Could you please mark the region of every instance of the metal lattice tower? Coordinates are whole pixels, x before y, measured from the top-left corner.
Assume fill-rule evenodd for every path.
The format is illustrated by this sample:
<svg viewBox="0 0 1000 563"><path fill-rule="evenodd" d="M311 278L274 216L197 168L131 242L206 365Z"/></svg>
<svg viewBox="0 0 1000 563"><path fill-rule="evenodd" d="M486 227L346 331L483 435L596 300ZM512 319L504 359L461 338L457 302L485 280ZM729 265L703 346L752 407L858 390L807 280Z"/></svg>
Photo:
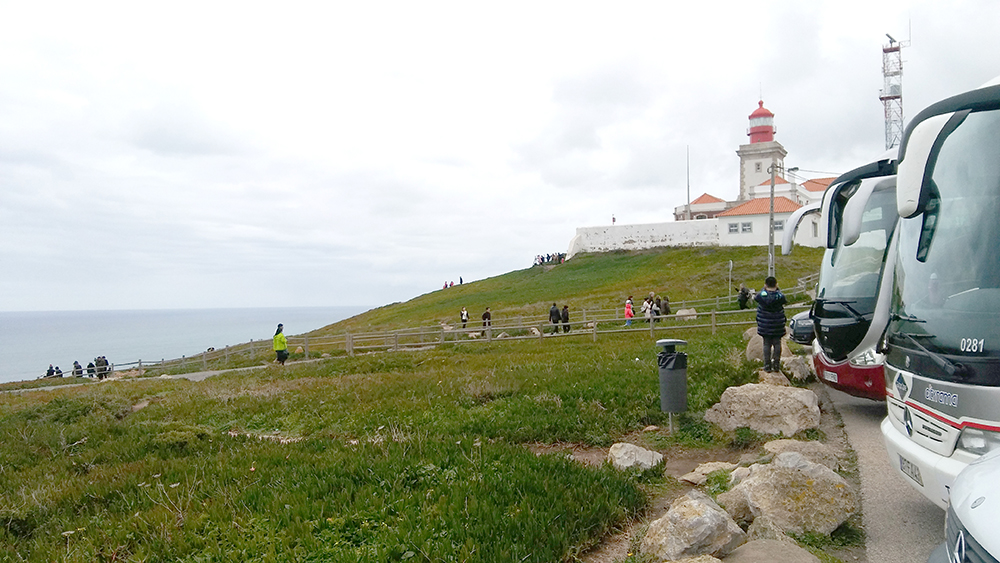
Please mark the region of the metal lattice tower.
<svg viewBox="0 0 1000 563"><path fill-rule="evenodd" d="M904 126L902 99L902 84L903 64L901 51L902 47L909 46L909 41L899 42L886 33L890 43L883 46L883 71L884 85L879 97L884 107L885 131L885 149L890 149L901 142Z"/></svg>

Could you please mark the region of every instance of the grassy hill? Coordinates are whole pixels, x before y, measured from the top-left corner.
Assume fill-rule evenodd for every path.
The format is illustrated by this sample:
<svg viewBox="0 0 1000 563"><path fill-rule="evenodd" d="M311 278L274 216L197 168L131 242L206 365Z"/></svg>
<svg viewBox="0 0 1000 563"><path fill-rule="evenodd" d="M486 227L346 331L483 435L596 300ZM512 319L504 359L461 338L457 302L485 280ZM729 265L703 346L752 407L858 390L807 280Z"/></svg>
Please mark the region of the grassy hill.
<svg viewBox="0 0 1000 563"><path fill-rule="evenodd" d="M19 561L276 562L363 561L571 562L611 530L644 513L653 495L680 488L661 471L623 472L567 460L568 449L604 447L623 439L670 454L698 448L742 448L760 438L745 433L727 436L701 418L726 387L753 381L757 367L743 358L742 326L718 329L686 329L679 335L688 341L688 411L675 417L675 432L665 430L667 414L660 412L654 346L647 331L604 334L598 340L576 337L447 344L417 351L369 354L222 374L203 381L144 378L0 396L0 559ZM533 268L428 294L408 302L384 307L323 329L330 332L453 320L463 304L473 311L488 304L499 314L544 314L553 299L578 307L616 307L625 296L654 290L675 300L725 294L728 260L734 259L734 278L759 287L766 261L762 249L681 249L586 256L552 268ZM777 263L780 281L817 271L820 253L809 249ZM538 444L551 453L536 456ZM650 424L662 430L642 432Z"/></svg>
<svg viewBox="0 0 1000 563"><path fill-rule="evenodd" d="M431 292L404 303L387 305L310 333L319 336L376 329L389 329L440 322L455 323L462 306L466 307L475 320L487 306L491 307L495 319L520 315L545 317L552 302L569 305L573 311L616 308L622 306L626 297L633 294L639 301L651 291L669 298L672 303L728 295L729 261L733 261L732 279L735 291L741 281L754 288L761 288L767 271L767 247L691 247L579 255L561 265L533 267L482 280ZM818 272L823 249L798 247L790 256L776 256L775 271L781 287L792 287L798 278Z"/></svg>

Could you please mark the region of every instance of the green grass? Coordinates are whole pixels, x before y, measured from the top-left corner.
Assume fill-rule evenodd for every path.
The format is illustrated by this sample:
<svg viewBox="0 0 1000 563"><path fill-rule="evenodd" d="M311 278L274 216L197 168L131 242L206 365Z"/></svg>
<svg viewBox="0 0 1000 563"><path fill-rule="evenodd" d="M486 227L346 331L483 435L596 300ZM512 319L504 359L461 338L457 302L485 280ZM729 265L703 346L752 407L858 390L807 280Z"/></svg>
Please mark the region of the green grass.
<svg viewBox="0 0 1000 563"><path fill-rule="evenodd" d="M451 343L420 351L336 357L313 363L226 373L202 382L144 378L0 397L0 558L17 561L471 561L568 561L647 508L650 494L677 486L656 472L623 472L573 463L562 455L535 455L527 446L535 443L607 446L652 424L666 427L667 417L659 408L655 344L646 330L587 338ZM688 341L688 412L675 417L675 432L655 435L658 448L693 448L726 445L701 417L727 387L755 380L755 366L742 358L742 327L725 327L713 335L709 329L689 329L678 335ZM629 266L625 256L612 255L592 276L576 271L580 285L659 269L652 254L635 256L640 266ZM423 303L395 322L420 322L436 305ZM513 282L518 301L531 296ZM523 275L549 275L564 266Z"/></svg>

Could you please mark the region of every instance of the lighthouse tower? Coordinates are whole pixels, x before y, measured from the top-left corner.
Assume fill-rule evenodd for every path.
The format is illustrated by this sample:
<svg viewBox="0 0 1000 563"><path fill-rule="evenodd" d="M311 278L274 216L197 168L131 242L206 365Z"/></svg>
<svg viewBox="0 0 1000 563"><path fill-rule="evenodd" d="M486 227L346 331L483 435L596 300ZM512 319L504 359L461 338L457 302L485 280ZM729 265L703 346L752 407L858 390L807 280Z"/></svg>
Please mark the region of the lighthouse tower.
<svg viewBox="0 0 1000 563"><path fill-rule="evenodd" d="M764 106L762 100L758 102L758 108L750 114L747 134L750 138L750 142L739 147L737 154L740 158L740 200L747 200L752 198L752 188L771 178L769 168L775 163L778 177L782 176L781 172L784 168L783 160L787 153L780 143L774 140L775 131L774 122L774 114Z"/></svg>

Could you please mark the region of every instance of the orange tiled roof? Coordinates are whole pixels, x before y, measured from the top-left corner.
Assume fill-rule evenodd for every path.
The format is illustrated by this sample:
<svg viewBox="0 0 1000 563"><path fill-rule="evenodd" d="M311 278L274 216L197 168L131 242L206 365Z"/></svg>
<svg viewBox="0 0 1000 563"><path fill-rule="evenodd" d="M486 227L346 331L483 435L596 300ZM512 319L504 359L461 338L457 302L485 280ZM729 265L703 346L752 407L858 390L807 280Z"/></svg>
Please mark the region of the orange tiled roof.
<svg viewBox="0 0 1000 563"><path fill-rule="evenodd" d="M770 208L769 198L759 198L753 199L719 214L718 217L731 216L739 216L769 214ZM800 208L800 205L783 196L778 196L774 198L774 209L775 213L790 213Z"/></svg>
<svg viewBox="0 0 1000 563"><path fill-rule="evenodd" d="M775 176L775 185L782 184L787 184L790 182L779 176ZM770 178L757 185L759 186L770 186Z"/></svg>
<svg viewBox="0 0 1000 563"><path fill-rule="evenodd" d="M722 203L725 201L709 194L705 193L700 196L691 202L692 205L697 204Z"/></svg>
<svg viewBox="0 0 1000 563"><path fill-rule="evenodd" d="M820 178L807 180L802 185L807 191L816 192L825 191L829 186L832 181L836 179L835 177L830 177L828 178Z"/></svg>

